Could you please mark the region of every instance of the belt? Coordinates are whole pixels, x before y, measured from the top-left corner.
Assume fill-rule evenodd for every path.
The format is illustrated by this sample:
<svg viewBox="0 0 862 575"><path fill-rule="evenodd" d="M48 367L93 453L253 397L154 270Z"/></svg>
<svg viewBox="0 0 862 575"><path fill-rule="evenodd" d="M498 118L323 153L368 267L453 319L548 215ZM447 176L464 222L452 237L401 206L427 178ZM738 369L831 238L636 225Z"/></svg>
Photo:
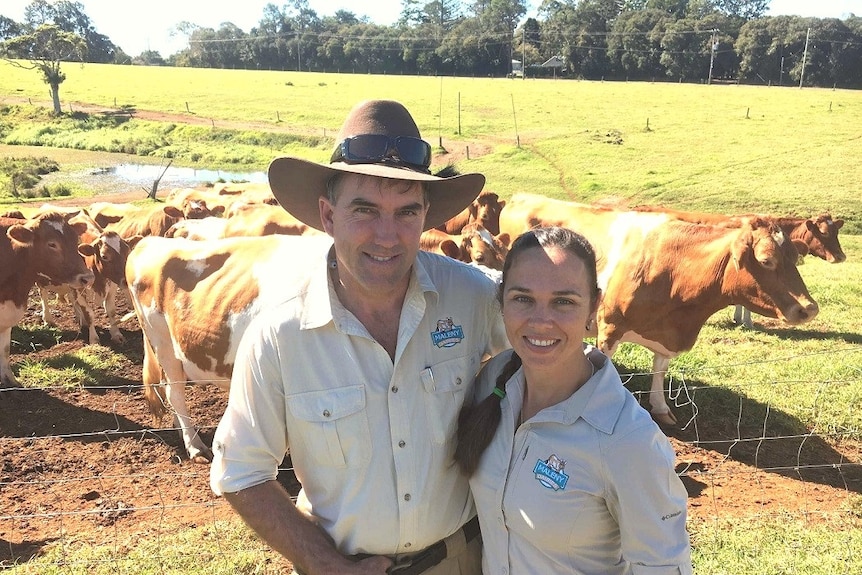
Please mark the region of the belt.
<svg viewBox="0 0 862 575"><path fill-rule="evenodd" d="M395 563L387 570L388 575L418 575L435 566L448 557L446 538L435 543L424 550L412 555L401 556L395 559ZM470 542L478 536L480 532L478 518L474 517L458 529L463 532L466 543ZM357 561L371 556L367 554L358 554L353 556ZM457 531L450 537L459 535Z"/></svg>

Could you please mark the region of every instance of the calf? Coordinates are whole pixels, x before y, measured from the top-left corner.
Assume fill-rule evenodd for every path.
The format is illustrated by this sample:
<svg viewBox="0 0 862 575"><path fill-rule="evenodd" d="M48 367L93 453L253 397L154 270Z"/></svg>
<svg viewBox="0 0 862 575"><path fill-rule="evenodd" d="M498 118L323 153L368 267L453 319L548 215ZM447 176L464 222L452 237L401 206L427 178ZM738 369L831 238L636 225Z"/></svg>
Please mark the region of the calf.
<svg viewBox="0 0 862 575"><path fill-rule="evenodd" d="M468 263L473 262L494 270L502 270L503 264L508 251L509 241L509 234L501 234L495 237L477 222L473 222L464 227L461 233L456 235L451 235L436 229L431 229L423 232L420 241L420 248L425 251L440 253L454 259Z"/></svg>
<svg viewBox="0 0 862 575"><path fill-rule="evenodd" d="M435 229L454 235L460 234L462 230L467 224L475 222L479 224L495 236L500 234L499 220L501 211L505 207L506 201L500 199L496 193L484 190L471 204L460 213Z"/></svg>
<svg viewBox="0 0 862 575"><path fill-rule="evenodd" d="M29 220L0 218L0 301L0 385L14 386L18 384L10 363L11 330L26 314L28 293L38 278L43 277L59 284L66 283L76 288L83 288L93 283L93 273L88 270L78 249L78 234L84 232L85 224L70 224L67 220L70 216L54 212L45 212Z"/></svg>

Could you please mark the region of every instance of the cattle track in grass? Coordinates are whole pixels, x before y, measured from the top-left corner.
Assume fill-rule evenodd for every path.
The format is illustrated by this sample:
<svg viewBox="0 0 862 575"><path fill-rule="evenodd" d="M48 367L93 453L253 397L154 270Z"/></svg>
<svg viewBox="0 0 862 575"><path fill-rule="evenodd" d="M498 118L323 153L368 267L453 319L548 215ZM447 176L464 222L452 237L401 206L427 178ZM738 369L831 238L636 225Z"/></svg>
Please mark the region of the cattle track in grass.
<svg viewBox="0 0 862 575"><path fill-rule="evenodd" d="M141 391L142 338L135 318L120 324L126 342L111 344L102 309L95 310L101 343L117 357L117 365L99 374L98 385L69 389L24 389L0 391L0 567L23 562L46 546L62 541L131 546L140 538L163 538L182 529L207 524L233 515L225 504L213 496L208 487L208 468L185 460L182 442L174 430L155 430ZM824 453L824 468L793 469L802 452L822 448L813 438L769 442L768 448L751 443L729 444L720 448L698 447L693 429L671 436L689 493L689 516L696 520L748 516L754 513L777 514L787 510L804 513L814 522L846 512L862 489L862 477L858 465L841 468L828 465L862 461L862 446L852 442ZM31 330L13 329L12 364L17 367L23 360L50 362L84 348L87 342L79 335L71 308L57 305L58 337L42 335L34 339ZM190 385L187 400L207 443L224 408L227 395L210 385ZM733 421L698 421L699 437L734 437ZM25 325L38 324L40 309L35 290L30 295ZM120 317L131 310L127 296L121 292L116 301ZM117 201L117 195L85 201ZM768 472L758 470L754 463L775 470Z"/></svg>

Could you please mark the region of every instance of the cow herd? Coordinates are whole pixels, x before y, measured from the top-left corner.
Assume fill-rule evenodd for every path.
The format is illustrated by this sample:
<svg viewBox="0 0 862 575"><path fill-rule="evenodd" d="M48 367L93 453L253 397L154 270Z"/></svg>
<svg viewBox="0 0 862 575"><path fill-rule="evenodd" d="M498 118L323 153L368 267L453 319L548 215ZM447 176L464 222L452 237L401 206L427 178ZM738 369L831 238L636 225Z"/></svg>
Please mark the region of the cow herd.
<svg viewBox="0 0 862 575"><path fill-rule="evenodd" d="M3 233L0 242L0 385L18 385L9 360L11 330L25 315L29 291L36 285L42 294L44 322L51 323L49 289L66 296L91 344L99 341L86 291L90 290L105 309L111 341L122 342L114 301L118 289L127 289L144 338L142 383L145 397L156 420L171 413L192 461L209 462L212 453L200 438L185 403L185 386L189 381L228 386L239 339L252 318L279 302L286 290L279 269L309 257L322 256L331 243L328 236L297 221L277 205L267 185L233 184L207 189L180 189L171 191L163 202L146 207L102 202L69 210L46 205L27 216L11 212L0 218ZM655 207L622 208L575 203L519 193L505 201L487 190L463 213L421 237L422 248L479 266L492 277L500 272L511 239L537 225L562 225L584 233L596 249L603 300L593 333L599 349L612 356L622 341L643 345L654 354L650 410L657 422L670 425L677 423L664 397L663 380L671 358L692 348L703 325L712 314L730 305L796 325L812 320L819 311L795 265L807 253L837 264L846 258L836 237L843 223L824 214L814 218L779 218L753 214L732 216L678 211Z"/></svg>

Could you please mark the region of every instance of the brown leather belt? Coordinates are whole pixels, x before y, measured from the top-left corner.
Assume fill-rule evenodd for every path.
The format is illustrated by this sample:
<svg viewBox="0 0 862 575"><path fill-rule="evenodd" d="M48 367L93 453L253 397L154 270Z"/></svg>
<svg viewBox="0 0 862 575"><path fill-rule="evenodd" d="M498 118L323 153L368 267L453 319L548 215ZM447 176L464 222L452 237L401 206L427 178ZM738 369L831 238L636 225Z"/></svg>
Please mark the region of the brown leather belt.
<svg viewBox="0 0 862 575"><path fill-rule="evenodd" d="M393 565L387 570L387 574L398 575L418 575L435 566L447 558L447 548L445 539L435 543L424 550L412 555L398 557ZM474 517L461 527L467 544L478 536L480 531L477 517ZM367 554L360 554L352 556L356 561L372 556Z"/></svg>

